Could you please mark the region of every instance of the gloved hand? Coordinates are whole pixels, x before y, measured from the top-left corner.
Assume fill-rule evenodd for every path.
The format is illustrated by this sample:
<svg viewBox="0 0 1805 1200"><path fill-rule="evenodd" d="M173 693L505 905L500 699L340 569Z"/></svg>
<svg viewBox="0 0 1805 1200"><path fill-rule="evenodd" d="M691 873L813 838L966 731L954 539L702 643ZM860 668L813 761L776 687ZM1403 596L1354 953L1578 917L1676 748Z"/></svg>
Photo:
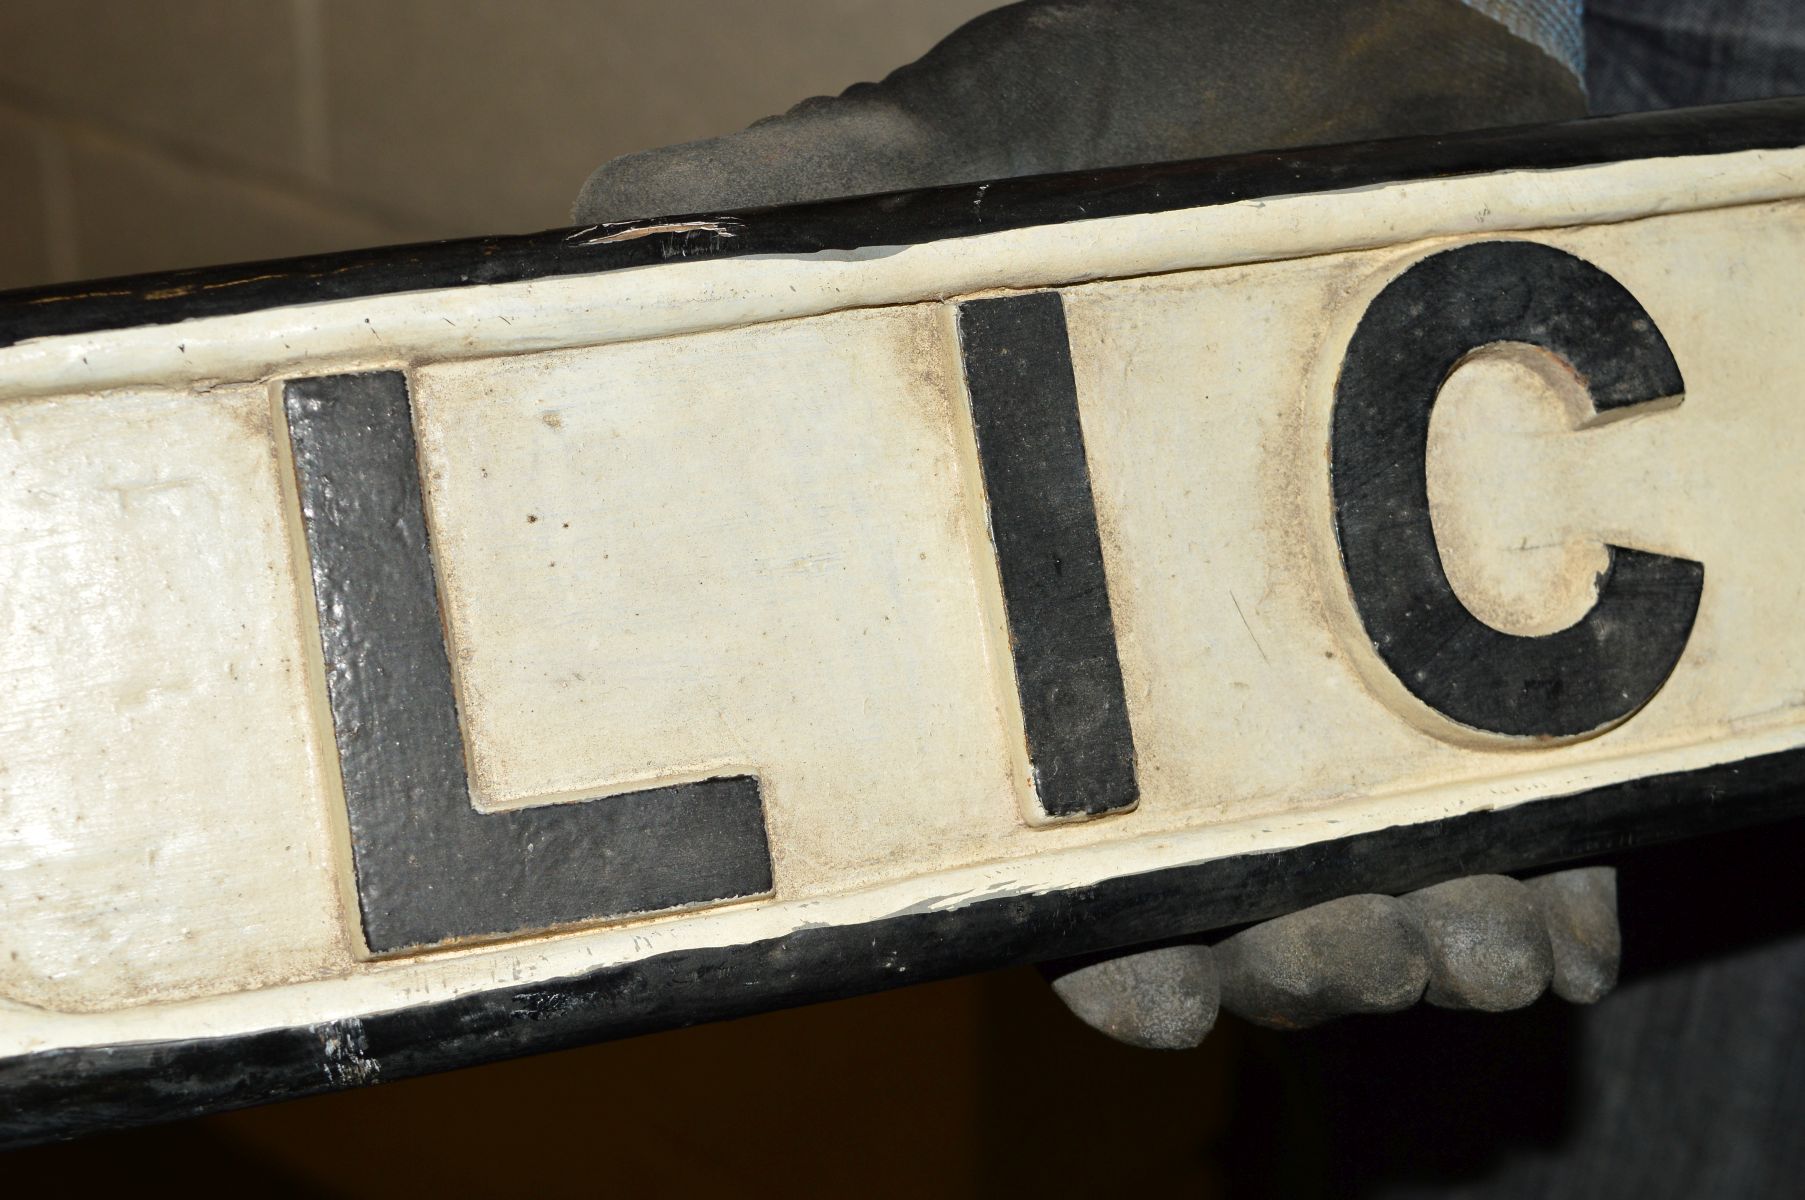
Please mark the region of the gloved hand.
<svg viewBox="0 0 1805 1200"><path fill-rule="evenodd" d="M1544 50L1458 0L1029 0L983 14L877 84L857 84L836 98L814 98L736 134L619 157L597 169L584 186L573 213L580 224L775 204L1031 174L1583 117L1577 0L1471 0L1478 8L1508 13L1512 26L1540 36Z"/></svg>
<svg viewBox="0 0 1805 1200"><path fill-rule="evenodd" d="M1353 895L1250 927L1215 945L1178 944L1082 963L1051 964L1041 969L1067 1006L1090 1025L1128 1044L1161 1049L1189 1048L1201 1042L1216 1020L1218 1005L1258 1025L1299 1030L1342 1015L1399 1011L1424 999L1438 1007L1495 1012L1527 1006L1550 987L1565 1001L1592 1004L1616 983L1620 949L1614 869L1593 867L1554 873L1523 882L1497 875L1468 876L1398 897Z"/></svg>
<svg viewBox="0 0 1805 1200"><path fill-rule="evenodd" d="M615 158L585 183L573 213L584 224L716 211L1023 175L1582 117L1578 0L1348 0L1028 0L984 14L878 84L857 84L838 97L811 99L737 134ZM1419 1001L1491 1012L1527 1005L1552 984L1558 996L1584 1004L1602 997L1615 983L1619 948L1613 872L1598 867L1520 882L1493 875L1454 880L1401 898L1356 895L1254 926L1215 946L1179 944L1046 969L1067 1006L1093 1026L1130 1044L1172 1048L1195 1045L1208 1033L1221 1006L1264 1025L1296 1029L1343 1014L1394 1011Z"/></svg>

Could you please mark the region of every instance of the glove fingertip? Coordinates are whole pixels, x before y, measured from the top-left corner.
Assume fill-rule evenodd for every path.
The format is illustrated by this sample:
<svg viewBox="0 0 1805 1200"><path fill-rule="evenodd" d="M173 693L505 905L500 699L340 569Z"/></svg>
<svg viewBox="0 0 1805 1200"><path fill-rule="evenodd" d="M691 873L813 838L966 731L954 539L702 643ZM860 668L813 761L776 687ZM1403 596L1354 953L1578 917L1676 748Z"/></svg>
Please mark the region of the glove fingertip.
<svg viewBox="0 0 1805 1200"><path fill-rule="evenodd" d="M1075 1016L1097 1031L1126 1044L1148 1049L1189 1049L1198 1046L1213 1028L1218 1012L1219 985L1213 956L1206 945L1184 944L1127 954L1061 972L1050 972L1053 990Z"/></svg>
<svg viewBox="0 0 1805 1200"><path fill-rule="evenodd" d="M1535 899L1550 937L1554 960L1553 990L1561 999L1578 1004L1594 1004L1615 989L1621 963L1621 932L1617 917L1615 868L1593 867L1553 873L1526 881L1526 886Z"/></svg>

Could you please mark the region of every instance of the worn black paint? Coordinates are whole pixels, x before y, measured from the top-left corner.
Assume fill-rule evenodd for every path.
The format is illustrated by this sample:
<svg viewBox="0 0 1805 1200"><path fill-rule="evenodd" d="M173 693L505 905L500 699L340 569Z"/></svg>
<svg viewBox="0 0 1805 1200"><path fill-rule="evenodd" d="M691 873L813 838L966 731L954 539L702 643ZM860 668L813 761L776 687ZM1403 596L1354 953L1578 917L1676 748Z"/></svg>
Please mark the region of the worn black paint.
<svg viewBox="0 0 1805 1200"><path fill-rule="evenodd" d="M1271 917L1351 893L1400 893L1458 876L1550 865L1805 814L1805 749L1683 773L1648 777L1581 793L1264 853L1235 856L1057 891L990 897L952 908L906 911L862 924L810 927L757 943L662 954L570 977L334 1022L225 1037L47 1051L0 1061L0 1146L19 1145L129 1124L176 1118L826 1000L1010 965L1104 951Z"/></svg>
<svg viewBox="0 0 1805 1200"><path fill-rule="evenodd" d="M1385 286L1366 310L1351 340L1337 381L1331 443L1334 521L1350 591L1373 646L1409 691L1438 711L1468 727L1511 735L1553 737L1590 733L1623 719L1647 702L1671 674L1689 639L1703 586L1704 568L1698 562L1610 546L1595 605L1580 622L1544 637L1505 634L1474 617L1453 592L1441 560L1428 507L1426 456L1431 412L1443 382L1471 351L1495 343L1522 343L1548 350L1573 368L1600 413L1682 394L1682 376L1654 320L1622 285L1600 269L1564 251L1528 241L1506 240L1465 245L1420 259Z"/></svg>
<svg viewBox="0 0 1805 1200"><path fill-rule="evenodd" d="M964 302L958 316L962 355L1026 736L1028 758L1040 805L1052 817L1093 816L1132 808L1138 798L1134 751L1079 411L1063 302L1056 292Z"/></svg>
<svg viewBox="0 0 1805 1200"><path fill-rule="evenodd" d="M365 938L373 952L390 952L470 936L500 935L770 892L771 868L758 780L744 775L642 790L594 800L483 814L472 806L424 516L406 377L397 371L293 380L285 387L285 401L308 548Z"/></svg>
<svg viewBox="0 0 1805 1200"><path fill-rule="evenodd" d="M1635 159L1799 146L1805 142L1805 97L1477 132L1245 154L1206 160L994 181L746 212L731 238L704 233L669 233L589 246L566 230L345 252L266 263L208 268L0 293L0 347L33 338L173 322L339 299L596 273L679 260L708 260L751 254L807 254L922 243L1044 224L1234 203L1263 197L1364 187L1387 182L1443 178L1511 169L1555 169Z"/></svg>

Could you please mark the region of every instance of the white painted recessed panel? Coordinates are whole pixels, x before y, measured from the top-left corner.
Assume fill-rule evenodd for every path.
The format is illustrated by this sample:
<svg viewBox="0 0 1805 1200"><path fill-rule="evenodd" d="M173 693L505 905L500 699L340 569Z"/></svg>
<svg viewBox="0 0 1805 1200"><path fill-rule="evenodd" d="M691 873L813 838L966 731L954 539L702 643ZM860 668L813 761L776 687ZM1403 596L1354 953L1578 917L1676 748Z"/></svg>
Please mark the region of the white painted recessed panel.
<svg viewBox="0 0 1805 1200"><path fill-rule="evenodd" d="M196 392L148 389L0 404L0 789L0 997L69 1011L111 1008L165 997L287 982L341 965L346 953L326 795L312 753L306 661L281 501L267 388L253 385Z"/></svg>
<svg viewBox="0 0 1805 1200"><path fill-rule="evenodd" d="M425 368L414 374L428 499L475 792L491 808L594 795L742 771L762 780L781 894L802 896L910 873L1002 840L1018 823L997 692L988 659L952 402L954 362L939 307L912 305L660 341Z"/></svg>

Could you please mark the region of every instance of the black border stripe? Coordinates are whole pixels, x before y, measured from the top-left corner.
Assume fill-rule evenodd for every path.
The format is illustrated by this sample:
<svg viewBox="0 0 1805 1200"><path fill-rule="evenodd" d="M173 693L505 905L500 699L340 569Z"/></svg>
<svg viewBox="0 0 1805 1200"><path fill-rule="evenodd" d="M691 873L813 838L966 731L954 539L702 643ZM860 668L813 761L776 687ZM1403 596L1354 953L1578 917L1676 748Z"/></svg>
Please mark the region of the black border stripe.
<svg viewBox="0 0 1805 1200"><path fill-rule="evenodd" d="M1782 99L1497 130L1249 154L1197 161L995 181L739 213L735 235L661 234L587 246L564 229L524 235L447 241L0 292L0 347L35 338L162 324L324 301L598 273L660 263L762 254L799 254L929 242L1044 224L1226 204L1259 198L1518 169L1557 169L1636 159L1715 154L1805 145L1805 98Z"/></svg>
<svg viewBox="0 0 1805 1200"><path fill-rule="evenodd" d="M133 1043L39 1052L0 1061L0 1148L229 1109L935 980L978 971L1164 939L1270 917L1347 894L1402 892L1461 875L1515 870L1597 857L1696 835L1740 828L1805 814L1805 749L1687 772L1648 777L1569 796L1382 830L1288 849L1154 871L1063 891L982 900L959 908L904 913L861 924L812 927L753 944L673 952L576 976L340 1021L209 1039Z"/></svg>

